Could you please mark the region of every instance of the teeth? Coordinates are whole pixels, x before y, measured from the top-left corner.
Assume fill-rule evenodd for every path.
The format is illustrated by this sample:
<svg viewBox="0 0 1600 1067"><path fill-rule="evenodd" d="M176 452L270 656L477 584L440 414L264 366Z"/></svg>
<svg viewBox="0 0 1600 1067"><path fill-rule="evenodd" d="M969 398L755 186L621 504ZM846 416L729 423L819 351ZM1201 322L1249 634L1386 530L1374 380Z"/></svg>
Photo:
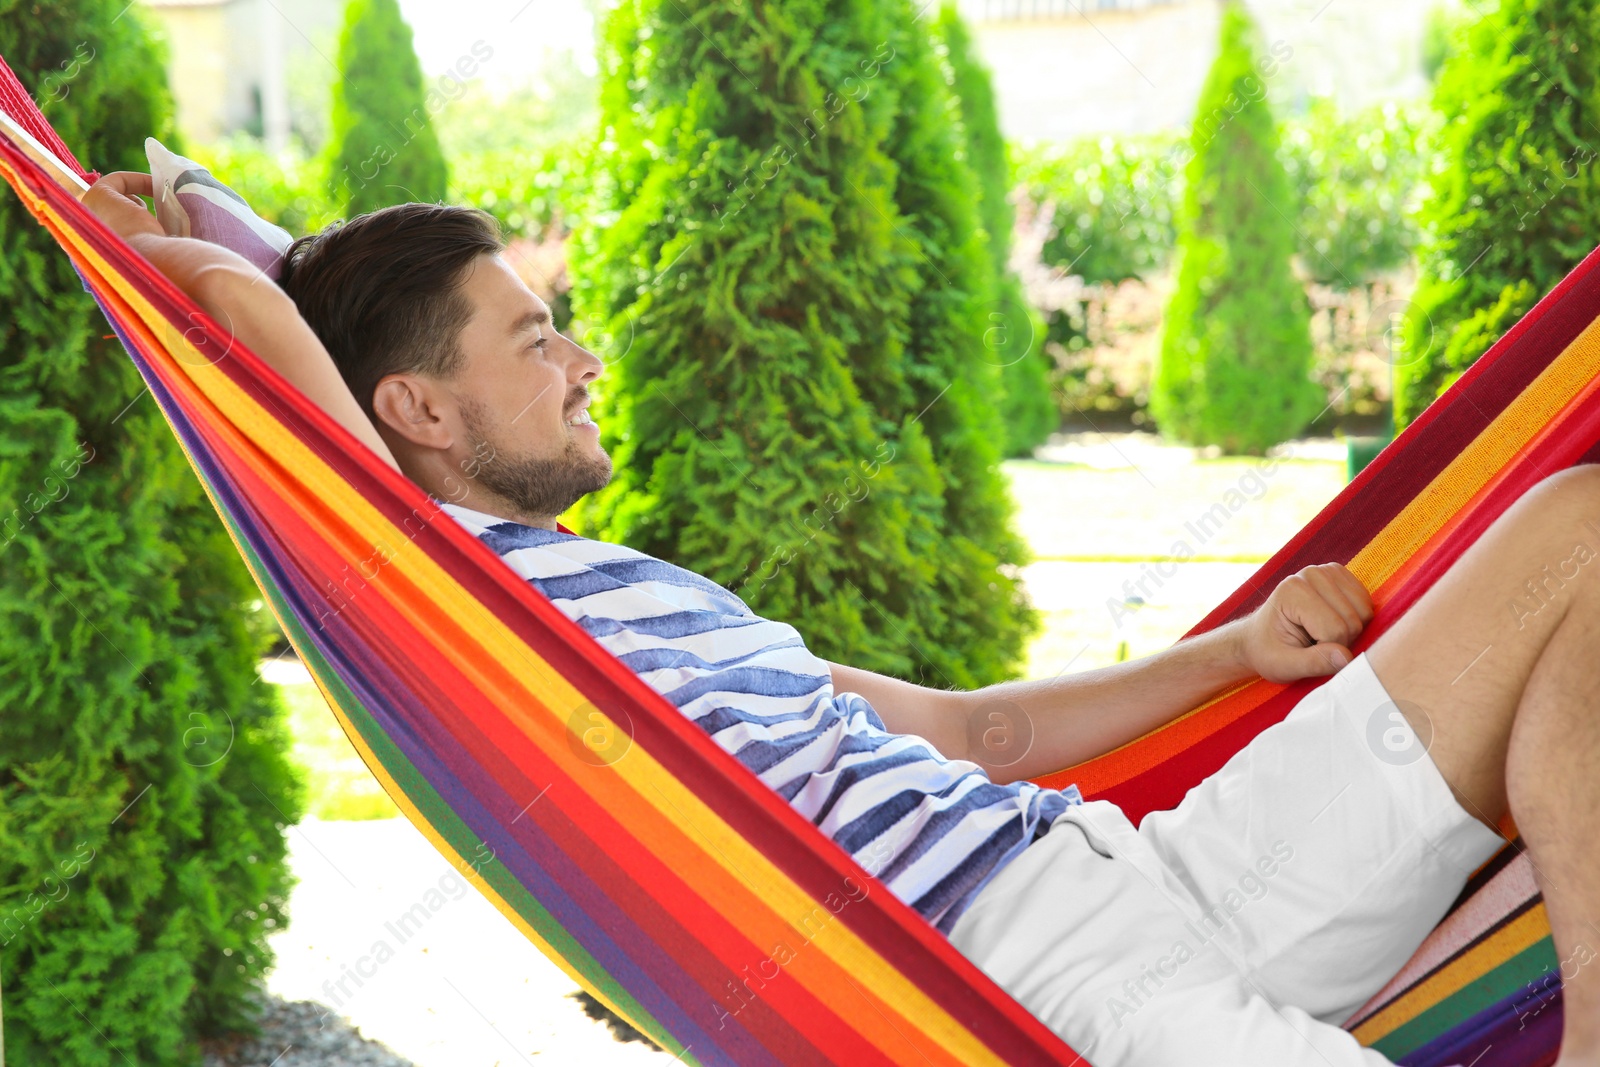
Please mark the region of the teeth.
<svg viewBox="0 0 1600 1067"><path fill-rule="evenodd" d="M584 425L591 424L592 421L587 410L579 412L576 416L566 421L568 425Z"/></svg>

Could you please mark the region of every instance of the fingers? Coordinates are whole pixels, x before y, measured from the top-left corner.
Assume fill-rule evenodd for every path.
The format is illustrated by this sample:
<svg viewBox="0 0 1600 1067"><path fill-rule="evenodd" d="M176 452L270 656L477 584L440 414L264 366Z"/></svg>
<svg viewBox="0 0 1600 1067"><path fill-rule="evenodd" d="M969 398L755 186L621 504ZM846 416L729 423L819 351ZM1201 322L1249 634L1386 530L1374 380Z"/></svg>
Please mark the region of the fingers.
<svg viewBox="0 0 1600 1067"><path fill-rule="evenodd" d="M1355 605L1364 624L1371 622L1375 615L1375 608L1370 593L1360 579L1342 565L1334 565L1337 567L1331 572L1341 583L1351 601Z"/></svg>
<svg viewBox="0 0 1600 1067"><path fill-rule="evenodd" d="M95 185L102 185L125 196L137 196L153 197L153 180L150 174L141 172L119 171L104 175Z"/></svg>
<svg viewBox="0 0 1600 1067"><path fill-rule="evenodd" d="M1318 603L1311 604L1306 610L1310 613L1307 628L1320 641L1335 641L1346 644L1353 643L1374 614L1370 598L1361 582L1341 564L1332 563L1305 568L1297 576L1302 578L1325 610L1318 610Z"/></svg>
<svg viewBox="0 0 1600 1067"><path fill-rule="evenodd" d="M1359 633L1363 624L1358 612L1332 578L1321 570L1312 569L1305 575L1308 583L1325 605L1338 620L1338 632L1318 634L1319 640L1349 640Z"/></svg>

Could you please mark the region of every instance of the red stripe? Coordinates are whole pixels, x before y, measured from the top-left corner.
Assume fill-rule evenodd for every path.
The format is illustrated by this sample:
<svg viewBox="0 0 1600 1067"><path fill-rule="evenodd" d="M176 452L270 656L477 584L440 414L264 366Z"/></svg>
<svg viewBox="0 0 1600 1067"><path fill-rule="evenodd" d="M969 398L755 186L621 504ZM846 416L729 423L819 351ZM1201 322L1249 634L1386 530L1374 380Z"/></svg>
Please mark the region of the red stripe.
<svg viewBox="0 0 1600 1067"><path fill-rule="evenodd" d="M808 894L821 901L847 874L861 883L869 876L840 848L818 835L814 826L758 780L747 784L738 774L744 767L506 567L490 550L458 524L429 523L418 543L600 708L636 707L635 736L679 781L693 782L703 799ZM1054 1064L1073 1055L1065 1043L1010 997L909 906L888 893L874 894L840 913L841 920L900 972L915 977L924 994L963 1023L998 1055L1014 1063ZM367 452L364 446L238 344L218 365L345 477L360 494L396 524L427 499L412 483ZM197 324L220 349L226 335L183 294L8 144L0 141L0 151L28 185L116 271L170 320Z"/></svg>
<svg viewBox="0 0 1600 1067"><path fill-rule="evenodd" d="M43 116L33 99L4 59L0 56L0 107L36 140L91 185L99 176L97 172L84 171L78 161Z"/></svg>
<svg viewBox="0 0 1600 1067"><path fill-rule="evenodd" d="M1440 399L1427 408L1315 518L1224 601L1183 636L1206 632L1256 609L1282 580L1306 566L1328 562L1348 563L1503 411L1600 313L1600 251L1597 247L1458 379Z"/></svg>

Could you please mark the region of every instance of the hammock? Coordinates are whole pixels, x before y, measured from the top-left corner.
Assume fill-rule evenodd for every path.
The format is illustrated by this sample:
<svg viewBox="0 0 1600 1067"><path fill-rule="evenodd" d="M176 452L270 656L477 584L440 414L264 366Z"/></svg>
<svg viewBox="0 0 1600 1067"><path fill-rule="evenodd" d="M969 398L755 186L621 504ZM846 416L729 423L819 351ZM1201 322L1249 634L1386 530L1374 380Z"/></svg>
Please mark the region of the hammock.
<svg viewBox="0 0 1600 1067"><path fill-rule="evenodd" d="M960 953L917 912L875 883L848 855L391 468L226 333L79 203L85 173L1 60L0 173L68 255L138 367L288 637L367 765L407 816L517 928L585 989L687 1064L1071 1065L1086 1062ZM1282 579L1312 563L1342 561L1368 586L1378 611L1354 651L1383 634L1505 507L1546 474L1599 457L1600 251L1590 255L1242 587L1184 636L1200 633L1253 610ZM1528 863L1514 843L1478 872L1444 921L1388 986L1345 1024L1361 1041L1403 1064L1531 1067L1552 1062L1561 1029L1557 961ZM1135 819L1167 807L1327 678L1280 685L1256 678L1110 755L1036 779L1117 802Z"/></svg>

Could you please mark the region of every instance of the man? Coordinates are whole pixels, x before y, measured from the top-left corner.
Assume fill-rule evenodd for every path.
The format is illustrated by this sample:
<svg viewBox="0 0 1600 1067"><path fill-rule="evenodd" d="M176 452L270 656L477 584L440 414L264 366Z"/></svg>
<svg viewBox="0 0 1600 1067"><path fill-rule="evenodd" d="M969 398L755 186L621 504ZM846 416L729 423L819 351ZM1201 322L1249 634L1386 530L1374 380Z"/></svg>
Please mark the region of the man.
<svg viewBox="0 0 1600 1067"><path fill-rule="evenodd" d="M1600 517L1600 468L1579 468L1549 476L1508 510L1396 625L1353 661L1349 649L1373 614L1367 590L1340 564L1309 567L1282 583L1256 613L1147 658L1048 682L1007 683L974 693L935 691L815 658L791 626L757 617L739 598L704 578L632 550L557 532L554 518L612 474L586 406L603 362L556 331L545 306L506 265L492 219L472 210L416 203L382 210L295 242L277 288L226 250L162 235L142 203L150 178L121 172L100 180L85 202L206 310L383 458L444 503L443 507L876 875L1097 1067L1338 1067L1387 1063L1337 1027L1406 961L1473 872L1503 844L1494 827L1513 812L1541 883L1564 970L1593 958L1600 935L1600 867L1588 847L1600 837L1600 716L1586 703L1600 688L1600 583L1579 568L1535 614L1508 609L1545 566L1594 555L1591 521ZM1153 813L1136 830L1117 808L1025 781L1123 744L1255 674L1279 682L1337 673L1169 812ZM1600 982L1579 969L1566 988L1562 1067L1600 1066ZM997 700L1029 719L1036 739L1026 757L989 759L968 725Z"/></svg>

